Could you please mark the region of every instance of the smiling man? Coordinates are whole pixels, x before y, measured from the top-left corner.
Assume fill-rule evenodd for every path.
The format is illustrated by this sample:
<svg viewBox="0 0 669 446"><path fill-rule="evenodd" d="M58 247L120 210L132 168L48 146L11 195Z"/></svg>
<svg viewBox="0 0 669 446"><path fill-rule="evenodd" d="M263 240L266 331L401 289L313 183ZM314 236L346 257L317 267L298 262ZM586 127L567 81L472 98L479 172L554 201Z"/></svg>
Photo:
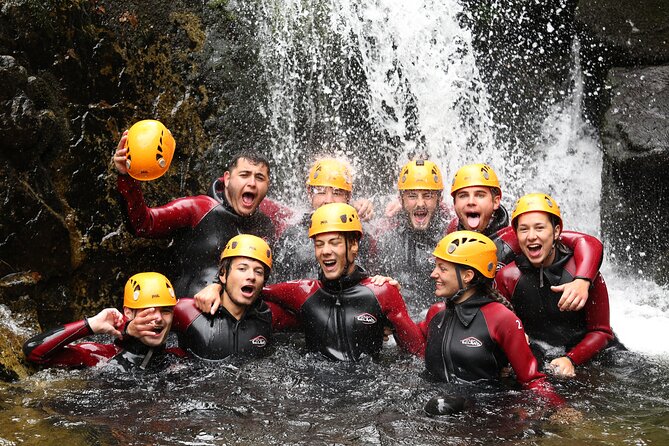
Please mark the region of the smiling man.
<svg viewBox="0 0 669 446"><path fill-rule="evenodd" d="M208 311L200 312L193 298L181 298L175 310L174 331L178 333L179 346L194 356L211 360L220 360L235 354L251 355L264 353L270 341L273 325L278 326L285 322L284 317L292 318L279 308L269 307L259 296L272 268L272 253L266 242L260 238L249 234L242 234L230 239L221 255L219 275L223 290L215 307L207 306Z"/></svg>
<svg viewBox="0 0 669 446"><path fill-rule="evenodd" d="M165 357L165 343L173 321L173 310L177 302L173 288L168 279L161 274L153 272L135 274L126 283L124 295L123 314L114 308L106 308L95 316L61 326L31 338L22 347L27 360L42 365L68 367L94 366L104 362L127 371L136 367L145 369L158 363ZM119 338L114 344L104 344L89 342L71 344L75 341L92 334L110 334Z"/></svg>
<svg viewBox="0 0 669 446"><path fill-rule="evenodd" d="M421 332L408 315L404 301L396 288L388 284L376 285L356 263L362 231L362 226L355 208L345 203L331 203L319 207L312 215L308 235L313 240L315 256L320 267L319 280L302 280L270 285L264 289L263 295L266 300L277 303L298 315L300 326L304 332L307 348L335 360L356 361L365 356L375 356L382 349L385 326L393 327L395 336L400 347L416 355L423 355L424 341Z"/></svg>
<svg viewBox="0 0 669 446"><path fill-rule="evenodd" d="M270 169L268 160L260 154L249 151L241 152L233 156L224 175L213 183L208 195L202 195L180 198L157 208L148 208L142 194L139 182L127 175L125 143L127 139L127 131L119 142L113 161L119 174L117 187L126 204L127 215L131 228L136 235L152 238L168 237L178 230L188 229L179 233L175 238L173 259L174 283L177 296L192 296L216 280L218 255L229 239L240 233L253 234L269 240L273 239L275 232L272 220L257 209L266 196L270 182Z"/></svg>
<svg viewBox="0 0 669 446"><path fill-rule="evenodd" d="M431 249L445 234L449 213L442 201L443 182L440 170L433 161L418 159L409 162L401 168L398 180L398 186L401 209L397 214L384 220L376 236L379 248L380 270L396 279L402 284L407 305L417 312L428 307L433 302L431 286L428 281L415 279L429 276L433 268Z"/></svg>

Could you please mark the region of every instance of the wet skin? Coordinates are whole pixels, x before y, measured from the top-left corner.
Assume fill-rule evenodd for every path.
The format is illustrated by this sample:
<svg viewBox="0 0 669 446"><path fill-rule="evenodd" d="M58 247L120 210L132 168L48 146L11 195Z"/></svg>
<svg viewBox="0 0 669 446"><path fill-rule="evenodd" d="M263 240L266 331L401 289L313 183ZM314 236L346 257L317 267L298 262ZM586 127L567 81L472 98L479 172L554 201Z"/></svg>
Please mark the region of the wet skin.
<svg viewBox="0 0 669 446"><path fill-rule="evenodd" d="M407 190L400 194L401 205L409 220L414 230L420 231L428 228L431 220L435 212L438 208L441 200L441 195L438 191L428 190Z"/></svg>
<svg viewBox="0 0 669 446"><path fill-rule="evenodd" d="M267 166L261 163L254 164L249 160L245 158L240 158L236 166L229 171L226 171L223 177L225 188L225 194L226 198L237 214L244 216L248 216L254 213L267 193L269 185L269 174Z"/></svg>
<svg viewBox="0 0 669 446"><path fill-rule="evenodd" d="M561 229L558 224L554 229L551 223L548 214L544 212L537 211L523 214L518 217L516 233L521 250L534 267L547 266L551 265L555 258L554 242L559 238Z"/></svg>
<svg viewBox="0 0 669 446"><path fill-rule="evenodd" d="M317 234L314 238L315 255L326 279L330 280L334 280L351 273L355 267L354 263L358 250L358 241L350 241L347 243L344 234L337 232L329 232L327 233Z"/></svg>
<svg viewBox="0 0 669 446"><path fill-rule="evenodd" d="M460 189L454 193L454 208L460 222L465 229L480 232L484 231L487 227L495 210L499 209L501 198L499 195L493 196L490 187L472 186Z"/></svg>
<svg viewBox="0 0 669 446"><path fill-rule="evenodd" d="M238 319L240 319L247 307L253 304L260 295L265 281L265 273L264 264L257 260L245 257L236 257L232 259L229 267L229 271L223 271L219 277L224 287L222 305L234 316Z"/></svg>

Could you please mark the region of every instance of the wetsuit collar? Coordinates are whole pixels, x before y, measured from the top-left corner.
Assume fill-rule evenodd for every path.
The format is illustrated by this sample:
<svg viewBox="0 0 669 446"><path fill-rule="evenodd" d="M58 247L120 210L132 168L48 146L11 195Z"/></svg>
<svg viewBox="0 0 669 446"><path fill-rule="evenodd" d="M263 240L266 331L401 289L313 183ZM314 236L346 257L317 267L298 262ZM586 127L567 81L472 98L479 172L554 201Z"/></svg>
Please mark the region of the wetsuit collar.
<svg viewBox="0 0 669 446"><path fill-rule="evenodd" d="M116 363L126 371L134 367L138 367L145 370L151 363L155 362L154 358L164 356L165 350L164 345L156 347L150 347L144 344L137 338L130 337L129 339L114 342L123 350L115 356L110 362Z"/></svg>
<svg viewBox="0 0 669 446"><path fill-rule="evenodd" d="M368 277L368 275L360 266L356 265L354 270L351 274L343 276L334 280L330 280L326 279L321 271L319 271L319 280L322 284L325 290L331 292L338 292L352 287L360 283L364 279Z"/></svg>
<svg viewBox="0 0 669 446"><path fill-rule="evenodd" d="M478 291L465 301L459 304L454 304L454 311L460 321L465 327L469 326L479 311L480 307L491 302L491 299L483 294L479 291Z"/></svg>
<svg viewBox="0 0 669 446"><path fill-rule="evenodd" d="M239 320L240 321L251 318L256 318L265 321L269 321L271 324L271 312L269 308L262 298L262 294L258 299L247 308L246 309ZM217 311L218 314L219 311L224 316L228 315L230 319L237 320L223 305L220 305Z"/></svg>
<svg viewBox="0 0 669 446"><path fill-rule="evenodd" d="M540 273L543 272L542 281L544 276L551 286L555 286L560 285L563 270L566 264L572 256L573 254L570 250L561 243L556 243L555 250L555 258L553 262L549 267L537 268L533 266L524 254L520 254L515 261L518 268L522 271L530 271L534 270Z"/></svg>

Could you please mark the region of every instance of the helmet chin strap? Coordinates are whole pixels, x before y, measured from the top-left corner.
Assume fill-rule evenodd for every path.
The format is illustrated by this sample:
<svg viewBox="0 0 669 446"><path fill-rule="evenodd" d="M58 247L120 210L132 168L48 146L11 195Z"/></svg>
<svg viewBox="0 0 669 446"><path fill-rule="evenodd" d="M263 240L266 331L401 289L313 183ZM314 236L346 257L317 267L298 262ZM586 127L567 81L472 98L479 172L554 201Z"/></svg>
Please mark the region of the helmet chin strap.
<svg viewBox="0 0 669 446"><path fill-rule="evenodd" d="M455 269L459 287L458 291L450 297L447 298L447 301L454 303L461 297L463 293L467 291L473 287L473 284L465 286L462 279L461 274L461 270L460 266L456 264Z"/></svg>

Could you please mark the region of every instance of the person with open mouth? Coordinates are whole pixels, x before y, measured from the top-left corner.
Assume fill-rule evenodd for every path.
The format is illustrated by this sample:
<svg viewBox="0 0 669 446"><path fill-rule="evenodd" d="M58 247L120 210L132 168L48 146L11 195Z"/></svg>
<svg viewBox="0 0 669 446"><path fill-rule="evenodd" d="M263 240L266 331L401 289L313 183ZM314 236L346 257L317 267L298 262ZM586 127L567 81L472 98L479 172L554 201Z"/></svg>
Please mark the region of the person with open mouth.
<svg viewBox="0 0 669 446"><path fill-rule="evenodd" d="M307 235L312 213L321 206L332 203L350 203L357 211L362 221L368 221L373 215L373 206L370 200L364 198L352 199L353 191L353 174L352 169L348 162L342 159L334 158L318 158L311 167L308 173L306 181L306 195L309 201L309 210L303 214L301 218L293 224L287 226L275 244L276 258L276 266L273 277L278 282L294 279L300 279L310 277L315 278L318 274L318 263L314 260L312 242ZM361 243L359 262L367 263L371 261L369 244L366 239Z"/></svg>
<svg viewBox="0 0 669 446"><path fill-rule="evenodd" d="M521 197L517 202L512 215L512 224L522 253L511 263L500 270L496 278L496 285L501 294L511 301L532 342L539 341L559 349L564 354L550 359L549 370L560 376L575 377L575 367L588 361L609 345L621 346L615 338L609 322L609 302L607 289L601 274L597 273L593 280L589 297L583 309L571 312L561 312L558 303L564 286L576 277L576 263L575 254L561 242L563 224L559 207L551 196L541 193L532 193ZM534 351L543 356L543 349L537 345Z"/></svg>
<svg viewBox="0 0 669 446"><path fill-rule="evenodd" d="M276 303L297 315L300 329L304 332L307 350L318 352L331 360L356 361L365 356L376 356L381 350L384 339L384 327L391 326L399 347L411 353L422 356L424 345L423 335L408 314L402 297L395 286L371 279L362 268L356 265L363 228L355 208L345 203L332 203L321 206L312 214L308 235L313 243L315 256L320 268L318 280L298 280L266 286L262 293L265 300Z"/></svg>
<svg viewBox="0 0 669 446"><path fill-rule="evenodd" d="M268 159L261 154L250 150L241 151L233 155L223 176L214 181L207 195L199 195L179 198L159 207L150 208L146 205L139 181L128 174L127 161L128 151L127 147L128 135L127 130L121 137L112 159L118 173L117 188L125 204L129 224L136 235L151 238L166 238L175 235L172 250L174 285L177 296L192 297L214 283L214 292L221 291L215 283L218 277L218 258L221 248L234 236L241 233L249 233L272 241L277 237L272 215L267 215L259 209L267 194L270 182L270 168ZM279 206L266 206L270 211L279 212Z"/></svg>
<svg viewBox="0 0 669 446"><path fill-rule="evenodd" d="M484 234L494 241L498 249L498 269L511 262L520 252L515 232L509 225L508 211L500 204L502 195L499 179L492 167L485 164L470 164L462 167L456 172L451 189L451 193L457 218L452 220L448 228L448 233L458 230L470 230ZM603 258L603 245L598 239L587 234L570 231L562 231L562 242L573 250L577 268L574 280L565 284L561 297L558 304L561 311L579 311L586 303L590 286L597 274Z"/></svg>
<svg viewBox="0 0 669 446"><path fill-rule="evenodd" d="M433 161L417 159L408 162L400 170L397 183L399 194L396 213L387 207L386 216L379 225L376 234L380 256L379 269L402 283L404 297L411 310L422 311L431 304L431 287L430 282L416 279L429 276L433 266L430 250L443 236L450 217L450 211L443 202L442 197L444 186L440 169Z"/></svg>
<svg viewBox="0 0 669 446"><path fill-rule="evenodd" d="M173 287L167 278L161 274L153 272L135 274L126 283L124 294L123 314L114 308L104 309L95 316L61 326L35 336L24 343L23 350L27 360L41 365L67 367L95 366L103 362L110 366L114 366L126 371L136 368L143 369L158 367L165 363L166 353L183 356L178 349L166 349L165 344L172 325L174 308L177 303ZM74 344L73 342L93 334L108 334L119 338L112 344L85 342Z"/></svg>
<svg viewBox="0 0 669 446"><path fill-rule="evenodd" d="M179 346L191 355L208 360L221 360L233 355L251 356L266 353L270 344L273 327L281 327L285 324L295 324L294 317L277 305L265 303L261 297L261 292L265 283L269 276L273 263L272 252L268 244L261 238L248 234L241 234L229 240L222 253L219 268L219 274L222 290L219 298L205 303L203 299L181 298L175 310L174 323L174 331L178 333Z"/></svg>

